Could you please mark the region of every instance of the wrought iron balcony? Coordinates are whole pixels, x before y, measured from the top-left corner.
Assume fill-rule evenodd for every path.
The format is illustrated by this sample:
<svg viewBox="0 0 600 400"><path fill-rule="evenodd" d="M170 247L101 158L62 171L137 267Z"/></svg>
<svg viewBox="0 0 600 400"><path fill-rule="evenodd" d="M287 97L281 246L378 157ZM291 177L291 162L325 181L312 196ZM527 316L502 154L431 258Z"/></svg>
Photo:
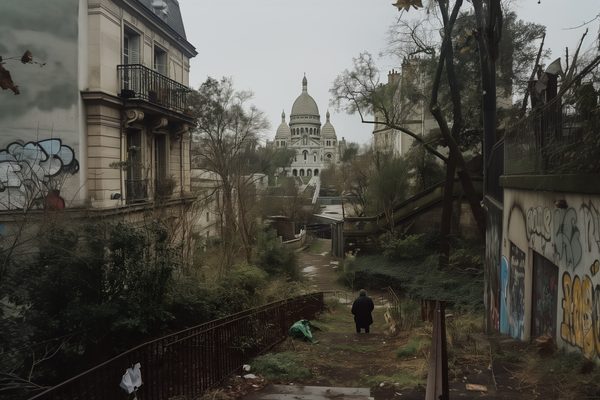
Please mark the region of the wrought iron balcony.
<svg viewBox="0 0 600 400"><path fill-rule="evenodd" d="M126 180L126 199L127 203L131 203L143 201L147 200L148 196L148 179L133 179L131 180Z"/></svg>
<svg viewBox="0 0 600 400"><path fill-rule="evenodd" d="M186 112L187 106L187 98L192 89L165 76L141 64L117 65L120 84L120 97L127 99L142 100L182 113Z"/></svg>

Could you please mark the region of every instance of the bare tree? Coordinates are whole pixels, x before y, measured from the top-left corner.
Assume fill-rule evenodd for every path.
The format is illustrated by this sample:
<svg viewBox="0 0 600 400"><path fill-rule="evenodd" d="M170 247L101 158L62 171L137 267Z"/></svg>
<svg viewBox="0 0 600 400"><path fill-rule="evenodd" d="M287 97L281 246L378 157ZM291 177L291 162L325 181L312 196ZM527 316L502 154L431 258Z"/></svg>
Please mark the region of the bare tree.
<svg viewBox="0 0 600 400"><path fill-rule="evenodd" d="M218 179L218 191L222 199L221 203L223 219L221 236L223 247L223 267L228 268L232 265L237 243L241 243L246 257L249 261L251 254L251 225L244 198L254 180L248 161L248 155L255 150L261 133L270 126L263 113L254 106L246 105L253 95L248 91L235 91L231 78L224 78L218 81L209 77L194 94L192 99L193 113L197 121L194 137L195 144L192 156L195 164L215 174Z"/></svg>

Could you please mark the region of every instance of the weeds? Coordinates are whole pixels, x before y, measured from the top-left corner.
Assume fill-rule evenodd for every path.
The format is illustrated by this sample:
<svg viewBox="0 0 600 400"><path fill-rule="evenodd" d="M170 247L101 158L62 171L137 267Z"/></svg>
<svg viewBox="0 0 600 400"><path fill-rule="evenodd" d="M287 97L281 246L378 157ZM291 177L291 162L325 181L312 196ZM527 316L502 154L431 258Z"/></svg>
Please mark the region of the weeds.
<svg viewBox="0 0 600 400"><path fill-rule="evenodd" d="M421 354L429 351L431 339L425 337L413 336L405 345L396 352L397 357L402 358L416 357Z"/></svg>
<svg viewBox="0 0 600 400"><path fill-rule="evenodd" d="M311 378L312 374L310 370L302 365L304 365L300 357L296 354L292 352L283 352L279 353L272 353L261 356L255 359L252 364L253 370L259 374L270 380L279 380L296 381Z"/></svg>

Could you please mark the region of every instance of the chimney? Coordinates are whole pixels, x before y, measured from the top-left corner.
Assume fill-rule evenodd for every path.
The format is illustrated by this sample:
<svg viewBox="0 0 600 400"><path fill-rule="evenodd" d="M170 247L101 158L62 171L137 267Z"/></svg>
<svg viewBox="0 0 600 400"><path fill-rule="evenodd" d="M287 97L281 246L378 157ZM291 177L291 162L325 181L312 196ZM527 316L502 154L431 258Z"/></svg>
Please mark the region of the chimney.
<svg viewBox="0 0 600 400"><path fill-rule="evenodd" d="M392 70L388 72L388 84L392 84L397 82L400 78L400 73L397 71L393 69Z"/></svg>

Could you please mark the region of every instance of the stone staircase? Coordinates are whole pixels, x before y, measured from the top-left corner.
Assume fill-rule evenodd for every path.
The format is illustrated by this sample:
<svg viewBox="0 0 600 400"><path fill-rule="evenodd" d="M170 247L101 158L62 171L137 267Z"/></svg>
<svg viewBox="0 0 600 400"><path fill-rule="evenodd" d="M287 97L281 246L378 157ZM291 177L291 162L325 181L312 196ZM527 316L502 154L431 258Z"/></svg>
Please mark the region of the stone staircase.
<svg viewBox="0 0 600 400"><path fill-rule="evenodd" d="M315 386L291 385L269 385L262 390L244 397L245 400L327 400L331 399L340 400L373 400L370 394L370 389L366 388L323 387Z"/></svg>

